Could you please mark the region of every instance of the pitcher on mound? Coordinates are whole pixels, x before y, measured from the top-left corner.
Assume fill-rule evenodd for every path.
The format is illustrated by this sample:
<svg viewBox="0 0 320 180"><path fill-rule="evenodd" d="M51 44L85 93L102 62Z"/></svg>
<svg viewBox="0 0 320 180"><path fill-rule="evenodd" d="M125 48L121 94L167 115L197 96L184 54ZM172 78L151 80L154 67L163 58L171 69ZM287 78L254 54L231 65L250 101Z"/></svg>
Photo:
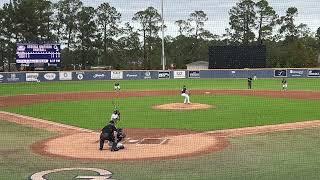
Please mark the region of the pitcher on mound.
<svg viewBox="0 0 320 180"><path fill-rule="evenodd" d="M189 92L186 87L185 84L181 90L181 96L185 97L184 98L184 104L190 104L190 101Z"/></svg>

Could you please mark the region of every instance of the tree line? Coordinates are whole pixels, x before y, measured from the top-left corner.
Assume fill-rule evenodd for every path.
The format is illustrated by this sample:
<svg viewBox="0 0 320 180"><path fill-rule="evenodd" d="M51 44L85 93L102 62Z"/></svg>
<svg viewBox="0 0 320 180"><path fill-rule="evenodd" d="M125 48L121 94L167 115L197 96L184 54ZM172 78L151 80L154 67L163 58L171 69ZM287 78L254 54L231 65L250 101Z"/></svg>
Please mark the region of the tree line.
<svg viewBox="0 0 320 180"><path fill-rule="evenodd" d="M162 18L158 10L152 6L135 13L130 22L123 22L120 12L110 4L106 2L96 7L85 6L81 0L61 0L56 3L46 0L12 0L0 9L0 63L15 62L16 42L41 43L61 43L65 47L62 51L62 62L65 67L76 64L80 64L84 67L88 66L111 66L115 69L161 69L161 39L160 35ZM288 7L284 16L279 16L267 0L239 0L229 11L229 26L222 35L217 35L204 28L208 18L207 14L201 10L196 10L184 19L177 19L175 23L179 35L175 37L165 36L165 50L167 66L173 64L175 68L185 68L188 63L201 60L208 61L208 47L218 45L257 45L262 44L267 46L267 67L313 67L317 65L317 60L320 50L320 26L316 32L312 32L306 24L297 24L296 18L299 14L297 7ZM140 27L134 27L132 23L137 23Z"/></svg>

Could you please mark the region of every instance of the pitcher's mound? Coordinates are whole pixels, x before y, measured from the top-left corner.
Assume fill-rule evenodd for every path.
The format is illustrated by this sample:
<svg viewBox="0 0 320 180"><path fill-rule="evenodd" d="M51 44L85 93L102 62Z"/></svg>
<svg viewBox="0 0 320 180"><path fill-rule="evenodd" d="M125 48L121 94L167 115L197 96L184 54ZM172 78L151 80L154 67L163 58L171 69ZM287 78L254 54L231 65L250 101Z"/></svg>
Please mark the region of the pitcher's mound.
<svg viewBox="0 0 320 180"><path fill-rule="evenodd" d="M154 106L153 105L153 109L168 110L191 110L204 109L215 108L211 105L196 103L187 104L181 103L172 103L170 104L166 104Z"/></svg>

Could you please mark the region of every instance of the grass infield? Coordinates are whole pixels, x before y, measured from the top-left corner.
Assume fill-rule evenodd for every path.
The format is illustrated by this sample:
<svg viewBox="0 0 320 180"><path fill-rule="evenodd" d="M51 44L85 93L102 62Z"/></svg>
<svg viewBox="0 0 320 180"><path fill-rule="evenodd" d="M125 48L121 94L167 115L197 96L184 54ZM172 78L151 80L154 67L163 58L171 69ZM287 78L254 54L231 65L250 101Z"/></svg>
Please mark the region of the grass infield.
<svg viewBox="0 0 320 180"><path fill-rule="evenodd" d="M122 114L122 118L118 126L126 128L164 128L185 129L199 131L203 131L245 127L303 121L320 119L319 101L268 98L258 97L234 96L199 96L192 96L192 101L205 104L213 105L217 108L207 110L183 111L168 111L151 109L153 105L164 104L175 102L181 102L183 99L179 96L174 96L134 98L117 99L115 100L119 107ZM112 100L85 100L87 101L55 102L7 109L8 111L49 120L57 122L96 130L101 128L109 119L113 109Z"/></svg>

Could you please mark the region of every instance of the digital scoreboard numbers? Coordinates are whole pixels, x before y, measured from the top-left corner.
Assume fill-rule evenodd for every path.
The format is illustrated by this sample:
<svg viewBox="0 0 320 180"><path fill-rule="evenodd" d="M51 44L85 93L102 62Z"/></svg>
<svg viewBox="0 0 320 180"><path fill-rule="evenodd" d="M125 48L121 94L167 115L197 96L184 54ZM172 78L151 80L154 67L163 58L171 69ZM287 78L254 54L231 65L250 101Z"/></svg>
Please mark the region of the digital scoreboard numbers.
<svg viewBox="0 0 320 180"><path fill-rule="evenodd" d="M60 44L24 44L20 43L22 44L17 44L16 55L16 63L20 64L41 63L57 64L60 63L61 53L61 48Z"/></svg>

